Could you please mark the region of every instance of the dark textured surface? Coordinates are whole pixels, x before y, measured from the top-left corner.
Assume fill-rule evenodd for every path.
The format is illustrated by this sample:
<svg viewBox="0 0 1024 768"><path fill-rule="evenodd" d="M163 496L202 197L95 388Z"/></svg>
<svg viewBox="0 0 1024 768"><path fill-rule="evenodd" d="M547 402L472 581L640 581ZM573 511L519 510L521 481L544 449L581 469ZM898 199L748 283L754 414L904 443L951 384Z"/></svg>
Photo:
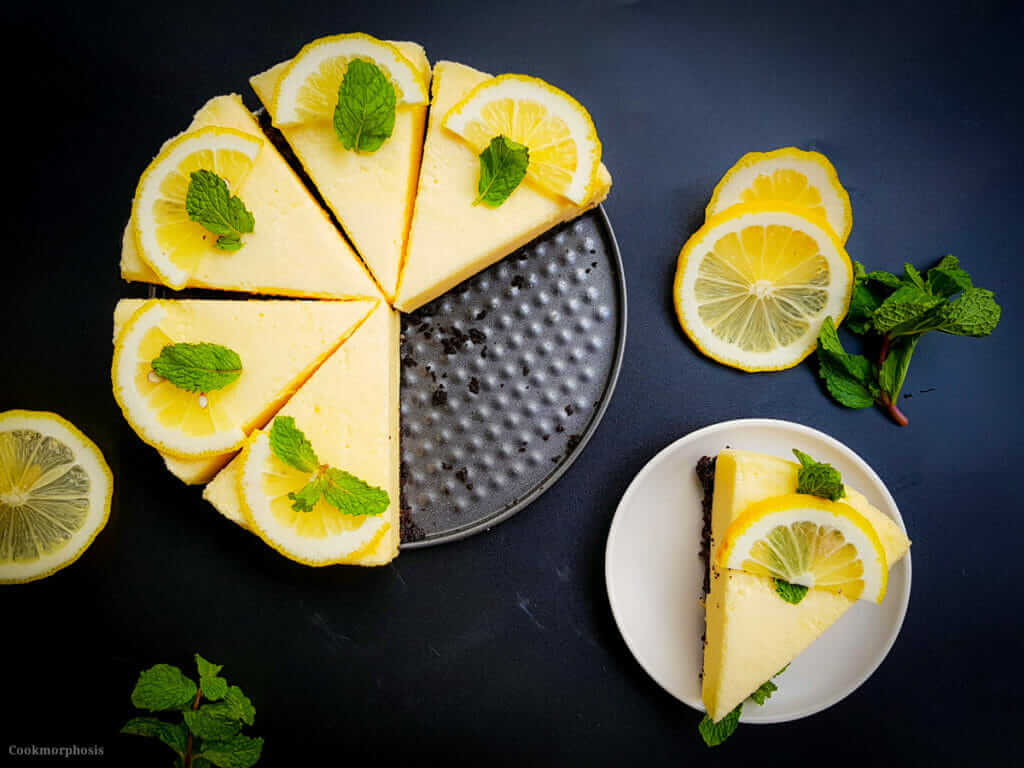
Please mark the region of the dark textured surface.
<svg viewBox="0 0 1024 768"><path fill-rule="evenodd" d="M199 650L253 697L270 768L328 762L517 765L767 765L816 761L913 766L1013 765L1020 761L1022 617L1020 381L1024 295L1018 227L1024 194L1021 141L1024 25L1020 3L670 3L666 2L352 3L334 1L298 4L20 4L8 10L7 181L15 193L7 208L0 317L0 406L57 410L98 442L116 474L111 523L77 564L42 583L0 590L5 706L0 735L0 765L43 765L9 757L8 744L102 744L107 760L65 760L58 764L170 765L163 748L115 733L132 712L128 694L140 668L158 662L185 664ZM290 563L215 514L127 429L109 392L110 318L116 298L127 293L115 272L121 232L138 175L159 147L209 96L237 89L255 107L245 78L288 56L317 35L346 30L421 41L432 59L448 58L494 72L523 71L549 79L577 97L594 115L615 184L606 206L623 254L629 293L629 339L616 394L593 439L561 481L523 512L487 533L445 546L403 553L389 568L312 570ZM887 660L862 688L826 712L791 724L743 727L728 744L709 754L695 731L699 716L659 688L630 656L610 616L603 576L605 539L617 501L641 465L669 442L698 427L744 415L790 419L830 433L864 457L889 485L914 540L914 583L907 620ZM703 359L680 334L670 307L670 284L679 248L700 223L714 183L742 153L793 144L827 152L853 199L851 254L873 267L898 270L906 258L923 265L952 251L1004 306L1002 325L990 339L926 338L917 349L906 389L910 427L898 430L879 411L845 411L826 398L809 363L779 374L745 375Z"/></svg>
<svg viewBox="0 0 1024 768"><path fill-rule="evenodd" d="M593 210L574 221L560 226L412 314L402 316L402 368L401 409L402 509L419 530L402 536L405 549L450 541L487 529L523 508L554 483L581 453L610 399L625 338L625 300L618 249L603 211Z"/></svg>

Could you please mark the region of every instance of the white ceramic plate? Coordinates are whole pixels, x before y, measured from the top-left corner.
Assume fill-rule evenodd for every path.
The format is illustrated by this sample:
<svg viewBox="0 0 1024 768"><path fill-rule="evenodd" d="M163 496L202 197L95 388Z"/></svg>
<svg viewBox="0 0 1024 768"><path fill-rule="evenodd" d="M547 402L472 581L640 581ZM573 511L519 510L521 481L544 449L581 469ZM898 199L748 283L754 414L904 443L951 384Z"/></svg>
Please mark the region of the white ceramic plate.
<svg viewBox="0 0 1024 768"><path fill-rule="evenodd" d="M904 527L894 499L875 472L850 448L816 430L784 420L748 419L721 423L693 432L663 449L640 471L623 496L612 523L606 549L606 584L614 618L631 652L655 681L679 700L702 712L700 677L705 610L698 602L703 580L703 564L699 556L702 523L701 504L702 492L694 469L703 455L715 456L726 447L763 452L792 460L794 447L838 468L846 483L862 492L873 505ZM794 661L777 682L779 689L764 706L746 706L740 721L751 723L785 722L814 714L840 701L863 683L884 660L900 629L909 603L911 563L909 554L891 568L886 597L881 606L859 601Z"/></svg>

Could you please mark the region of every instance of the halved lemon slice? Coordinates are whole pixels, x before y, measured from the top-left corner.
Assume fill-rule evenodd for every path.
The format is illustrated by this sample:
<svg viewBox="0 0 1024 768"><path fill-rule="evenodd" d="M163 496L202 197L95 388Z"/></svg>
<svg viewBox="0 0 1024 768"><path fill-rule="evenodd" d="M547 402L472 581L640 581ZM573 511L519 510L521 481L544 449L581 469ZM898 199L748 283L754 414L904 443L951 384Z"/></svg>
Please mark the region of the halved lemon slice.
<svg viewBox="0 0 1024 768"><path fill-rule="evenodd" d="M354 562L374 548L391 527L383 515L346 515L321 498L310 512L296 511L288 494L298 492L311 480L310 474L301 472L279 460L273 453L268 434L262 430L253 433L240 458L241 466L238 480L242 511L249 528L282 555L306 565L319 566Z"/></svg>
<svg viewBox="0 0 1024 768"><path fill-rule="evenodd" d="M241 447L247 435L240 425L241 420L232 412L230 395L238 383L207 393L195 393L181 389L154 373L152 363L166 345L195 340L178 338L181 331L168 309L159 302L150 302L143 306L127 323L116 341L112 367L113 393L128 422L143 440L162 452L181 458L199 458L226 453Z"/></svg>
<svg viewBox="0 0 1024 768"><path fill-rule="evenodd" d="M838 326L847 311L853 286L852 263L829 226L806 217L800 208L775 203L737 205L710 219L688 241L679 255L674 288L674 302L682 329L703 353L724 364L747 371L781 370L795 366L815 349L818 332L825 318L831 316Z"/></svg>
<svg viewBox="0 0 1024 768"><path fill-rule="evenodd" d="M71 423L54 413L12 410L0 414L0 584L21 583L41 579L71 564L81 556L107 522L111 506L113 479L110 470L97 446Z"/></svg>
<svg viewBox="0 0 1024 768"><path fill-rule="evenodd" d="M460 136L479 154L499 135L529 147L529 161L526 177L544 189L580 205L592 198L596 185L602 150L593 121L586 109L570 95L540 79L521 75L508 74L492 78L475 87L450 109L443 121L444 127Z"/></svg>
<svg viewBox="0 0 1024 768"><path fill-rule="evenodd" d="M705 214L709 219L736 204L762 202L782 202L805 209L808 216L826 221L844 245L848 238L852 225L852 211L848 194L841 184L835 169L827 157L817 152L800 150L794 147L787 147L764 153L758 152L747 153L728 171L715 188Z"/></svg>
<svg viewBox="0 0 1024 768"><path fill-rule="evenodd" d="M716 554L717 566L779 579L811 588L830 590L853 600L860 599L881 603L887 588L888 565L884 548L872 524L850 505L803 494L790 494L754 503L731 523Z"/></svg>
<svg viewBox="0 0 1024 768"><path fill-rule="evenodd" d="M271 109L275 126L291 125L319 121L332 121L338 98L338 92L351 60L360 59L375 64L395 86L396 104L417 105L425 104L429 101L428 84L415 65L392 44L361 33L351 33L320 38L304 46L285 68L275 89Z"/></svg>
<svg viewBox="0 0 1024 768"><path fill-rule="evenodd" d="M186 199L192 172L200 170L212 171L225 180L232 195L236 194L252 167L263 144L260 138L234 129L208 127L183 134L168 143L146 169L139 181L132 207L132 218L135 236L140 255L166 285L177 290L183 289L202 257L232 258L224 251L214 247L217 237L197 222L191 220L186 209Z"/></svg>

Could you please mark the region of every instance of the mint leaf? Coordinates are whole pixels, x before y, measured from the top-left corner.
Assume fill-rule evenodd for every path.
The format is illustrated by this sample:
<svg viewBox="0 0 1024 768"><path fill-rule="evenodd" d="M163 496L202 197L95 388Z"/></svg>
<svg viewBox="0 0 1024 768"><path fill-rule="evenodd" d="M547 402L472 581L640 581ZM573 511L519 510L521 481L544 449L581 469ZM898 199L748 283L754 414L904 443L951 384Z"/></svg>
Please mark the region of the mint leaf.
<svg viewBox="0 0 1024 768"><path fill-rule="evenodd" d="M934 267L927 272L926 284L929 292L938 296L949 297L973 287L973 283L969 274L960 267L959 259L951 255L947 255Z"/></svg>
<svg viewBox="0 0 1024 768"><path fill-rule="evenodd" d="M841 475L836 469L829 464L816 461L806 453L793 448L793 452L801 464L798 475L797 493L813 495L833 501L843 498L846 494Z"/></svg>
<svg viewBox="0 0 1024 768"><path fill-rule="evenodd" d="M957 299L945 306L936 329L945 333L962 336L981 337L991 334L999 322L1001 315L1001 307L996 303L993 292L986 289L970 287Z"/></svg>
<svg viewBox="0 0 1024 768"><path fill-rule="evenodd" d="M781 579L775 578L774 583L776 591L781 598L787 602L793 604L798 604L806 595L808 591L808 587L802 585L792 584Z"/></svg>
<svg viewBox="0 0 1024 768"><path fill-rule="evenodd" d="M874 365L863 356L847 354L843 349L831 317L826 317L819 334L817 355L819 363L819 373L831 395L842 405L852 408L865 408L873 405L878 394Z"/></svg>
<svg viewBox="0 0 1024 768"><path fill-rule="evenodd" d="M499 136L492 139L489 145L480 155L480 173L478 185L478 196L473 205L483 203L492 209L500 206L520 184L525 176L529 162L529 151L527 147L503 136Z"/></svg>
<svg viewBox="0 0 1024 768"><path fill-rule="evenodd" d="M317 474L301 489L297 492L290 492L288 495L289 499L293 502L292 506L296 511L305 512L311 512L324 493L325 489L329 483L328 478L323 474Z"/></svg>
<svg viewBox="0 0 1024 768"><path fill-rule="evenodd" d="M867 280L878 283L892 289L898 289L903 283L902 279L889 272L878 270L866 274Z"/></svg>
<svg viewBox="0 0 1024 768"><path fill-rule="evenodd" d="M764 683L755 691L751 694L749 698L759 705L763 706L765 703L778 688L773 682L769 680Z"/></svg>
<svg viewBox="0 0 1024 768"><path fill-rule="evenodd" d="M935 316L931 312L946 302L944 298L931 295L918 285L904 284L887 298L874 313L872 319L875 330L884 334L896 335L920 332L932 324Z"/></svg>
<svg viewBox="0 0 1024 768"><path fill-rule="evenodd" d="M287 416L277 416L273 423L270 434L270 442L273 453L283 462L302 472L313 472L319 468L320 462L310 442L305 438L304 434L297 426L293 417Z"/></svg>
<svg viewBox="0 0 1024 768"><path fill-rule="evenodd" d="M388 493L382 489L368 485L367 483L345 471L333 468L329 468L324 475L328 481L323 491L325 500L344 514L351 515L378 515L386 511L390 503Z"/></svg>
<svg viewBox="0 0 1024 768"><path fill-rule="evenodd" d="M887 356L879 371L879 382L881 389L889 395L891 401L895 401L899 395L905 380L910 360L921 335L899 337L891 342Z"/></svg>
<svg viewBox="0 0 1024 768"><path fill-rule="evenodd" d="M167 380L180 389L190 392L203 393L214 391L226 387L238 379L242 372L242 361L236 352L220 345L205 342L196 344L181 343L164 346L159 355L151 364L154 373Z"/></svg>
<svg viewBox="0 0 1024 768"><path fill-rule="evenodd" d="M222 670L223 666L210 663L198 654L194 654L200 678L199 685L204 697L212 701L218 701L226 695L228 688L227 681L217 673Z"/></svg>
<svg viewBox="0 0 1024 768"><path fill-rule="evenodd" d="M202 749L196 756L208 761L219 768L250 768L260 759L263 743L263 738L251 738L239 733L227 740L204 742Z"/></svg>
<svg viewBox="0 0 1024 768"><path fill-rule="evenodd" d="M182 673L180 669L174 666L165 664L157 664L141 673L131 696L132 704L138 708L150 711L163 711L180 709L192 703L198 690L196 684Z"/></svg>
<svg viewBox="0 0 1024 768"><path fill-rule="evenodd" d="M171 748L178 756L183 758L187 748L187 730L182 723L174 724L154 718L132 718L122 727L120 732L125 734L136 735L157 739Z"/></svg>
<svg viewBox="0 0 1024 768"><path fill-rule="evenodd" d="M240 731L243 723L237 718L233 717L233 709L228 705L222 703L205 704L196 710L186 710L183 714L185 723L194 736L205 739L218 740L229 739Z"/></svg>
<svg viewBox="0 0 1024 768"><path fill-rule="evenodd" d="M255 717L255 708L252 702L242 691L238 686L231 686L228 691L224 699L223 704L228 708L231 715L234 719L240 720L247 725L253 725Z"/></svg>
<svg viewBox="0 0 1024 768"><path fill-rule="evenodd" d="M190 219L197 222L212 233L219 236L214 245L223 250L238 250L242 245L240 234L254 232L254 218L239 198L231 195L225 180L211 171L202 169L190 173L190 181L186 197L186 210Z"/></svg>
<svg viewBox="0 0 1024 768"><path fill-rule="evenodd" d="M699 724L698 729L707 747L714 747L723 743L734 733L738 726L742 708L742 703L717 723L713 722L709 716L705 715Z"/></svg>
<svg viewBox="0 0 1024 768"><path fill-rule="evenodd" d="M925 282L918 270L914 266L909 263L904 264L905 279L919 289L925 291L926 289Z"/></svg>
<svg viewBox="0 0 1024 768"><path fill-rule="evenodd" d="M374 63L355 58L349 64L338 91L338 99L334 113L334 128L345 149L371 153L377 151L392 134L395 122L396 106L396 94L393 84Z"/></svg>

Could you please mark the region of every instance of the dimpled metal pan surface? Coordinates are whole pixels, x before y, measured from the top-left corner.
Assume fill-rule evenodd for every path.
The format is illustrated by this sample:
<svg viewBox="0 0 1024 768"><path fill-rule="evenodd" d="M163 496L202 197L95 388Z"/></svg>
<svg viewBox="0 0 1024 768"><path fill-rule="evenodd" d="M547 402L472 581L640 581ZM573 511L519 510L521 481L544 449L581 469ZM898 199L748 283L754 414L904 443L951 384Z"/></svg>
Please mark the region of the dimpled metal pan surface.
<svg viewBox="0 0 1024 768"><path fill-rule="evenodd" d="M626 333L626 298L622 263L614 234L602 206L556 228L413 313L402 316L401 397L402 547L411 549L453 541L486 530L527 506L555 483L582 452L610 401L621 363Z"/></svg>

